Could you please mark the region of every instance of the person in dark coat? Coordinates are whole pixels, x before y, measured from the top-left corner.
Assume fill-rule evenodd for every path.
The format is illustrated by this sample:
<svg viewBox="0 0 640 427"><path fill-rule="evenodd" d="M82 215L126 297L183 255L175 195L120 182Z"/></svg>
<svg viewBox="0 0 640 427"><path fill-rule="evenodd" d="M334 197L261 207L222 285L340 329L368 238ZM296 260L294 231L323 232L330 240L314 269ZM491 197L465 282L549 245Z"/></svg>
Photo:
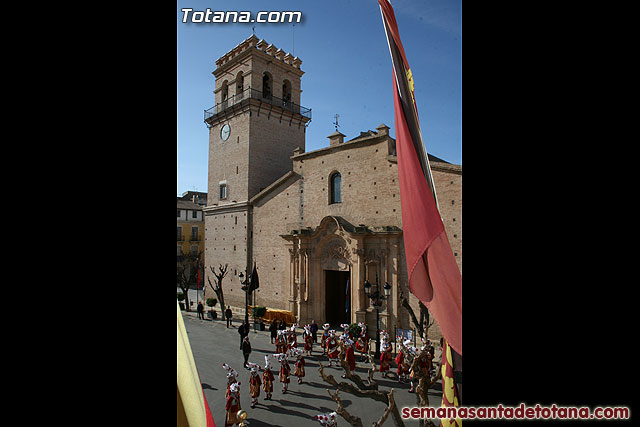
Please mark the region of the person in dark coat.
<svg viewBox="0 0 640 427"><path fill-rule="evenodd" d="M225 316L227 325L227 329L231 324L232 327L232 319L231 321L232 316L232 312L229 305L227 308L225 311Z"/></svg>
<svg viewBox="0 0 640 427"><path fill-rule="evenodd" d="M251 347L248 336L245 336L243 341L241 347L243 353L244 361L244 367L247 368L247 364L249 356L251 352Z"/></svg>
<svg viewBox="0 0 640 427"><path fill-rule="evenodd" d="M238 328L238 332L240 336L240 348L242 351L242 346L245 336L246 338L249 334L249 325L244 322L246 321L242 321L242 323Z"/></svg>
<svg viewBox="0 0 640 427"><path fill-rule="evenodd" d="M312 320L312 322L310 326L310 331L312 335L313 339L313 343L317 343L317 336L318 326L315 321L316 320Z"/></svg>
<svg viewBox="0 0 640 427"><path fill-rule="evenodd" d="M269 329L270 332L271 344L273 344L275 339L277 338L277 334L278 326L276 321L273 321L270 326Z"/></svg>
<svg viewBox="0 0 640 427"><path fill-rule="evenodd" d="M283 320L285 319L281 319L280 323L278 327L278 330L285 330L287 326L285 321Z"/></svg>
<svg viewBox="0 0 640 427"><path fill-rule="evenodd" d="M199 301L197 305L197 311L198 319L200 319L204 320L204 307L201 301Z"/></svg>

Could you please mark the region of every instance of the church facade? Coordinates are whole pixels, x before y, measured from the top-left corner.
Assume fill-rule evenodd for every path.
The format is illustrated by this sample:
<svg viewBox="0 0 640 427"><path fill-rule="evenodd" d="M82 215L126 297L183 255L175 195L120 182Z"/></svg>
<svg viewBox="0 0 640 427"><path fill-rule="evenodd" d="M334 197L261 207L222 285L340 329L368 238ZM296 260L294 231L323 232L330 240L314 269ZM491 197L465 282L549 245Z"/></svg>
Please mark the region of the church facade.
<svg viewBox="0 0 640 427"><path fill-rule="evenodd" d="M210 268L228 264L230 274L224 279L225 302L233 307L244 307L245 299L239 275L250 273L255 261L260 279L260 288L255 294L256 305L292 311L301 325L315 319L317 324L330 323L335 327L341 323L365 322L374 334L377 312L364 293L365 280L381 291L386 282L391 287L390 296L378 309L381 328L392 334L395 328L412 329L407 311L401 306L400 295L407 297L417 314L417 301L409 292L402 234L402 222L395 142L384 123L345 142L345 136L337 131L328 136L328 147L305 153L305 129L311 118L311 111L300 104L302 61L252 35L216 61L215 106L204 113L209 131L208 203L205 209L205 273L214 281ZM441 213L458 267L462 268L462 168L429 155ZM432 338L439 338L438 326L429 331Z"/></svg>

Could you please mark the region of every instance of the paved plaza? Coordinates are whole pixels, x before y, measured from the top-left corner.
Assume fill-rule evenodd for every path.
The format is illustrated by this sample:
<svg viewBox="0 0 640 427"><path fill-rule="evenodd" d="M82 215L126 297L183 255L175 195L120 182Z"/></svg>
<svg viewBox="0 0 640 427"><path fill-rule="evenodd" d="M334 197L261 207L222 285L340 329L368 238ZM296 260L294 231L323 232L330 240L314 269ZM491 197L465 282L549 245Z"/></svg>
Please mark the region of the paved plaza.
<svg viewBox="0 0 640 427"><path fill-rule="evenodd" d="M325 367L325 373L333 375L336 381L354 383L340 377L344 372L342 368L328 367L327 356L322 356L319 344L314 345L314 351L310 357L306 356L306 374L301 385L297 383L297 377L291 376L288 392L284 395L277 374L280 365L275 358L270 359L275 378L272 400L266 401L262 390L256 407L252 409L250 405L249 385L250 371L243 368L243 359L238 331L239 321L235 319L233 328L227 328L224 320L198 320L196 312L182 311L183 318L204 392L217 426L224 426L225 408L226 371L221 364L225 362L238 371L241 384L241 407L248 413L246 425L251 427L270 426L321 426L313 417L318 414L335 411L338 405L329 397L326 388L334 392L334 387L323 381L318 370L320 361ZM340 398L345 409L354 416L361 417L364 426L370 425L382 415L386 408L384 403L365 398L360 398L345 392L340 392ZM396 364L392 363L392 378L384 379L378 371L374 377L382 392L395 388L394 396L399 409L405 406L416 406L416 395L408 392L410 384L396 382L395 377ZM275 346L270 343L269 331L252 331L249 338L253 349L248 361L264 367L264 355L275 353ZM428 393L430 407L441 406L441 385L439 381ZM361 361L357 353L356 373L366 380L368 363ZM338 415L338 426L344 426L349 424ZM416 420L405 420L405 425L418 425ZM385 422L388 427L394 424L390 415ZM290 360L292 374L295 362ZM300 333L298 343L302 342Z"/></svg>

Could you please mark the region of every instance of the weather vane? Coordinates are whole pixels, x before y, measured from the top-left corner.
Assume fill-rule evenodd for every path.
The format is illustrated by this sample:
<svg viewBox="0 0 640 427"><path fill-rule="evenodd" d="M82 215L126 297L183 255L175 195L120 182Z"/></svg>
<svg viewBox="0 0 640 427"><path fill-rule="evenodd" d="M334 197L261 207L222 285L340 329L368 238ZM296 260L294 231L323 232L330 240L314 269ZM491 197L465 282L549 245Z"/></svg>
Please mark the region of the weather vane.
<svg viewBox="0 0 640 427"><path fill-rule="evenodd" d="M335 117L335 122L333 123L335 126L336 131L338 131L339 124L338 123L339 114L337 114L333 117Z"/></svg>

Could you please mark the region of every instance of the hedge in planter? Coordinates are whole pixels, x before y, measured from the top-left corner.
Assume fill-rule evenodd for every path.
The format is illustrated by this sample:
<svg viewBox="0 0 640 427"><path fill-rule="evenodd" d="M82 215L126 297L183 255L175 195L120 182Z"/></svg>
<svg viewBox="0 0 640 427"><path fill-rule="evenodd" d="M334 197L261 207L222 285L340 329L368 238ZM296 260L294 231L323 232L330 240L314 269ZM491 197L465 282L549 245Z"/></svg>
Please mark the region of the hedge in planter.
<svg viewBox="0 0 640 427"><path fill-rule="evenodd" d="M213 308L217 303L218 302L217 299L213 298L207 298L206 301L206 305L211 308L210 312L212 313L212 318L215 319L217 318L217 313Z"/></svg>

